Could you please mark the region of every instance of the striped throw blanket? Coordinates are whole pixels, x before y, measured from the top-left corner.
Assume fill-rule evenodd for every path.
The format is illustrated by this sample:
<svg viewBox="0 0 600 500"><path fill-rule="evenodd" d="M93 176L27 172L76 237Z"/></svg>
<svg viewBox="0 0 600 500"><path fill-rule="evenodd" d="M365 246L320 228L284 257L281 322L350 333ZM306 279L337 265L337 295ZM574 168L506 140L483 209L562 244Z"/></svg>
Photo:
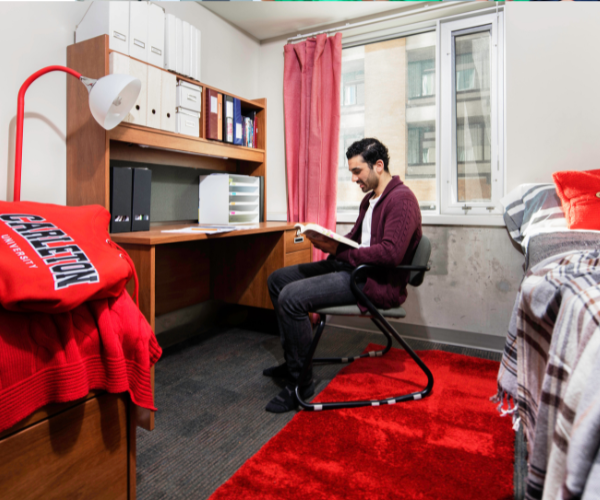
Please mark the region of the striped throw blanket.
<svg viewBox="0 0 600 500"><path fill-rule="evenodd" d="M595 300L600 280L600 251L595 250L587 252L569 252L551 257L541 262L529 271L522 282L514 308L498 378L498 393L496 398L500 403L499 408L503 414L512 414L517 426L522 421L529 454L529 472L527 482L527 499L541 499L545 488L549 486L547 498L556 498L564 479L564 468L569 436L555 433L558 415L566 415L567 421L573 422L573 400L566 406L564 400L567 390L579 395L584 384L580 377L573 377L576 369L588 370L578 363L583 357L582 353L588 345L593 349L594 343L589 343L600 319ZM552 469L551 480L546 480L550 456L556 456L558 465Z"/></svg>
<svg viewBox="0 0 600 500"><path fill-rule="evenodd" d="M596 354L594 359L586 359L586 366L589 370L588 361L592 365L588 378L588 382L581 393L574 419L570 421L569 414L565 415L571 424L566 461L566 471L562 490L557 498L565 500L573 500L577 499L590 500L600 498L600 384L596 383L600 380L600 357ZM564 450L559 446L560 451L555 459L551 455L549 467L553 467L555 462L560 466L564 461ZM592 348L586 354L591 355ZM568 401L570 408L572 402ZM595 293L600 293L597 288Z"/></svg>
<svg viewBox="0 0 600 500"><path fill-rule="evenodd" d="M548 424L552 424L553 432L545 432L543 439L552 438L549 451L545 482L540 486L532 480L531 484L535 491L543 489L543 500L591 498L600 498L600 491L593 486L594 481L588 481L590 471L600 445L600 415L589 411L595 405L598 412L600 393L600 379L592 377L595 368L598 364L600 349L600 284L579 293L562 306L554 331L549 366L553 373L563 373L563 386L560 391L555 391L556 380L547 376L543 385L543 393L555 394L557 406L550 405ZM586 401L581 397L586 393ZM567 485L567 472L570 478Z"/></svg>

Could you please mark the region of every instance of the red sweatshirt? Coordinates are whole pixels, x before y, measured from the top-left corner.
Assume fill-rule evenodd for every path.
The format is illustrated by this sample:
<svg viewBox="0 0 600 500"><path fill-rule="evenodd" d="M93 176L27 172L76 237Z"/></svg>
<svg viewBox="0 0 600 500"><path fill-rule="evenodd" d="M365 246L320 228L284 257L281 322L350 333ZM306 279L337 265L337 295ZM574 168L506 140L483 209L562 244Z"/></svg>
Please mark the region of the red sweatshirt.
<svg viewBox="0 0 600 500"><path fill-rule="evenodd" d="M13 312L0 308L0 433L18 422L46 404L71 401L84 397L92 390L97 389L113 393L129 392L133 402L141 407L155 410L151 385L151 368L159 358L162 351L150 326L125 289L118 297L85 302L70 311L53 314L35 312L27 313Z"/></svg>
<svg viewBox="0 0 600 500"><path fill-rule="evenodd" d="M410 264L422 235L420 208L415 195L396 175L392 177L374 208L372 218L370 247L354 249L344 245L339 246L335 259L347 262L356 267L363 264L371 264L389 267ZM409 276L408 272L389 271L370 275L363 290L378 308L387 308L397 307L405 301L407 296L406 287ZM369 199L373 196L372 192L365 196L361 203L358 219L347 237L359 243L361 242L362 223L369 205ZM360 310L366 311L363 306Z"/></svg>

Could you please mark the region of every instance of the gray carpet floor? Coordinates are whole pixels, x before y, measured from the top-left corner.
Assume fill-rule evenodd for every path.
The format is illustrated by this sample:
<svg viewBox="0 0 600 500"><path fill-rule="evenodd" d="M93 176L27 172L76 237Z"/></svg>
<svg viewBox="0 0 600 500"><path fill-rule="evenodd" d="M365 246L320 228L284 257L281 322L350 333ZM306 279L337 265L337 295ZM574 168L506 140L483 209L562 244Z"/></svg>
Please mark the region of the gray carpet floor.
<svg viewBox="0 0 600 500"><path fill-rule="evenodd" d="M274 380L262 375L262 369L283 362L278 336L241 327L222 327L165 349L163 356L156 366L155 381L156 412L155 430L151 432L138 429L137 442L137 495L140 500L171 499L206 499L246 461L290 421L295 413L273 414L264 411L265 404L281 390ZM369 342L385 344L383 335L327 326L316 356L360 353ZM499 361L499 353L421 341L407 340L414 350L435 349ZM522 435L517 434L515 450L515 500L524 498L525 461ZM316 366L317 392L321 391L344 365Z"/></svg>

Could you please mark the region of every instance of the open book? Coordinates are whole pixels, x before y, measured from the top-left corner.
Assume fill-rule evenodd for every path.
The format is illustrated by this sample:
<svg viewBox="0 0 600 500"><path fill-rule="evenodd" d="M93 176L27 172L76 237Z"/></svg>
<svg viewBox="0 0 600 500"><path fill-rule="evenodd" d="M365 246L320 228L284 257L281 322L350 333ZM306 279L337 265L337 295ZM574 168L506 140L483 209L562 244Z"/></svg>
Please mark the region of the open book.
<svg viewBox="0 0 600 500"><path fill-rule="evenodd" d="M305 224L296 224L295 227L299 229L298 234L307 234L307 236L311 236L310 232L314 233L319 234L332 239L338 242L349 246L353 248L359 248L360 245L356 242L338 234L317 224L311 223L307 223Z"/></svg>

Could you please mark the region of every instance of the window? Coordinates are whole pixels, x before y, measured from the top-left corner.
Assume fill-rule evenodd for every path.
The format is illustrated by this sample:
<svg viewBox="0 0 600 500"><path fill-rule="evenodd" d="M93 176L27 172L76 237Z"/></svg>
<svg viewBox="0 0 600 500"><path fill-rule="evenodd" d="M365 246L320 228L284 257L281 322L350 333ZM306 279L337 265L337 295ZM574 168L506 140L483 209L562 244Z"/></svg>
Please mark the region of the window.
<svg viewBox="0 0 600 500"><path fill-rule="evenodd" d="M344 152L352 142L367 137L376 137L388 147L390 154L390 172L401 177L414 191L425 210L438 207L436 176L436 147L435 90L436 72L435 65L436 32L431 32L348 48L342 51L342 100L340 134L340 149L337 208L338 220L354 221L364 194L352 181ZM355 102L350 96L353 91L347 91L349 85L356 85Z"/></svg>
<svg viewBox="0 0 600 500"><path fill-rule="evenodd" d="M457 91L474 90L475 80L475 73L474 69L470 68L469 69L457 70L456 77L456 83Z"/></svg>
<svg viewBox="0 0 600 500"><path fill-rule="evenodd" d="M435 52L430 50L423 53L426 59L409 62L407 66L408 86L408 98L413 98L430 96L434 96L435 75L434 62ZM414 49L406 55L412 58L419 57Z"/></svg>
<svg viewBox="0 0 600 500"><path fill-rule="evenodd" d="M417 127L408 127L407 145L408 147L408 156L407 160L408 166L406 173L407 177L419 176L419 172L423 175L431 175L435 176L435 169L426 171L422 169L419 170L413 167L427 166L430 165L435 165L435 125L429 127L425 126Z"/></svg>
<svg viewBox="0 0 600 500"><path fill-rule="evenodd" d="M376 137L388 147L390 154L390 173L399 176L413 190L424 212L441 215L500 214L499 199L503 190L503 137L502 12L456 20L439 21L427 31L343 49L342 56L342 82L339 173L338 178L338 221L355 221L363 192L352 183L344 152L353 141L368 137Z"/></svg>
<svg viewBox="0 0 600 500"><path fill-rule="evenodd" d="M502 146L503 142L502 38L501 15L491 14L445 23L441 27L441 51L443 55L441 63L441 159L440 163L441 195L441 212L454 215L491 214L501 214L499 200L503 192Z"/></svg>
<svg viewBox="0 0 600 500"><path fill-rule="evenodd" d="M349 85L345 85L344 90L344 105L346 106L355 105L356 103L356 84L353 84Z"/></svg>
<svg viewBox="0 0 600 500"><path fill-rule="evenodd" d="M352 143L365 137L365 118L364 114L365 106L365 73L364 46L343 50L342 57L342 104L341 111L339 153L337 210L339 217L347 214L351 219L358 211L359 205L362 198L356 195L356 190L363 194L352 182L345 155L346 150Z"/></svg>

